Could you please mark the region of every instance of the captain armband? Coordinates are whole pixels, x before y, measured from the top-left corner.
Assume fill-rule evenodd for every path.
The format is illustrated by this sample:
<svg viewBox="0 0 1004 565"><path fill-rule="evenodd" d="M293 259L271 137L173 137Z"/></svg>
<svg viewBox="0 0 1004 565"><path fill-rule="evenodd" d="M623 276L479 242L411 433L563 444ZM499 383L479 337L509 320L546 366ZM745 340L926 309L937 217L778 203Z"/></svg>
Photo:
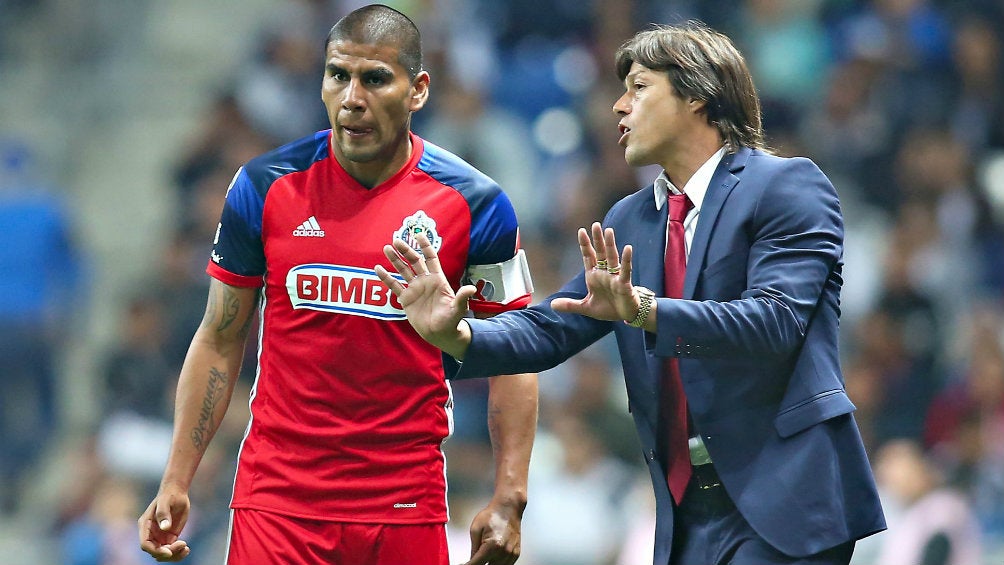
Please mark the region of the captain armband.
<svg viewBox="0 0 1004 565"><path fill-rule="evenodd" d="M475 286L478 290L470 302L471 309L479 312L494 313L521 308L529 304L533 290L532 282L524 251L520 249L513 258L501 263L468 266L463 278L463 283Z"/></svg>

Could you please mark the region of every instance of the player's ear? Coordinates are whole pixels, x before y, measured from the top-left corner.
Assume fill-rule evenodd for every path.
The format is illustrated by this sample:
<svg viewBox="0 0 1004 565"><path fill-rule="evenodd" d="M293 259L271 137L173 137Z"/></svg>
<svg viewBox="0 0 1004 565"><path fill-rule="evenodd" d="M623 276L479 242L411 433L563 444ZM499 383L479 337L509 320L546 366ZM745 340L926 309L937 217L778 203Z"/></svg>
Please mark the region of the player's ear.
<svg viewBox="0 0 1004 565"><path fill-rule="evenodd" d="M411 94L409 100L409 107L412 112L418 111L423 108L428 98L429 92L430 76L428 72L423 70L419 72L412 81L411 88Z"/></svg>

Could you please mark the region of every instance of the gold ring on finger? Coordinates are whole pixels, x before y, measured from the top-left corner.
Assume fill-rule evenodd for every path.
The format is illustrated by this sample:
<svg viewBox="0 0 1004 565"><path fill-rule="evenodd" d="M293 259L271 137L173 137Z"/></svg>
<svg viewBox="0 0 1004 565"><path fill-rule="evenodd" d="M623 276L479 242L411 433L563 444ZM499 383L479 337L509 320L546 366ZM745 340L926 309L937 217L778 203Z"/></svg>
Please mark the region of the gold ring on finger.
<svg viewBox="0 0 1004 565"><path fill-rule="evenodd" d="M604 270L608 269L608 264L607 260L603 259L601 260L597 260L596 263L596 268L599 269Z"/></svg>
<svg viewBox="0 0 1004 565"><path fill-rule="evenodd" d="M616 266L614 267L609 267L607 270L609 274L615 275L619 274L621 272L621 268L620 266Z"/></svg>

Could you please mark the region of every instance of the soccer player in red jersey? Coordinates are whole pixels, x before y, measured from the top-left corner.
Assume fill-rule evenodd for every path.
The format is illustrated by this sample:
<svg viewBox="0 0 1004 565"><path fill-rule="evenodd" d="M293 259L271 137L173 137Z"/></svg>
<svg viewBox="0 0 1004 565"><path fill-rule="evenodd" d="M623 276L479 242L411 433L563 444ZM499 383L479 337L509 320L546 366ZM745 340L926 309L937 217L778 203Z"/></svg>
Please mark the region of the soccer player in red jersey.
<svg viewBox="0 0 1004 565"><path fill-rule="evenodd" d="M448 565L445 463L441 443L452 433L452 394L444 377L452 360L420 338L408 323L400 303L374 272L373 265L386 261L380 249L389 236L416 246L418 233L432 241L455 288L466 282L481 289L471 309L483 316L526 306L532 289L511 203L495 182L454 155L410 132L411 115L426 104L430 77L422 68L420 34L411 19L386 6L370 5L348 15L333 26L327 40L322 95L332 127L255 158L240 169L230 185L207 271L212 277L206 315L193 340L179 379L173 445L158 494L138 521L141 547L159 561L180 561L191 552L181 535L190 512L189 487L200 461L229 404L253 314L260 309L258 372L250 400L251 418L240 452L232 503L227 565L358 563L373 565ZM514 563L519 554L520 520L526 501L527 470L536 422L536 376L526 373L492 380L488 421L497 463L495 497L471 524L472 564Z"/></svg>

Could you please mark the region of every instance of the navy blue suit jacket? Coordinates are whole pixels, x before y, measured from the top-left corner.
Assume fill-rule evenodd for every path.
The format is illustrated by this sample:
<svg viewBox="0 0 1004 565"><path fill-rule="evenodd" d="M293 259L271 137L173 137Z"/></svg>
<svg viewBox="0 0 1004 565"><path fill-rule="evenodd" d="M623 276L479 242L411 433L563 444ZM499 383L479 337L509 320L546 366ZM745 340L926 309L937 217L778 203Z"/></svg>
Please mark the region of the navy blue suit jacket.
<svg viewBox="0 0 1004 565"><path fill-rule="evenodd" d="M843 227L837 194L823 173L808 159L775 157L746 147L725 156L715 171L703 203L689 255L683 299L657 298L657 333L552 310L549 302L559 296L582 298L586 292L583 272L538 306L482 320L469 320L474 335L457 378L540 371L555 366L612 331L616 334L631 409L651 475L657 501L656 564L667 564L672 542L673 512L657 437L659 385L665 359L679 356L681 375L695 429L702 435L725 488L746 520L771 545L791 556L806 556L886 528L870 467L844 388L837 343L842 261ZM666 213L655 208L652 185L616 203L603 222L616 230L618 245L633 245L634 283L662 293Z"/></svg>

